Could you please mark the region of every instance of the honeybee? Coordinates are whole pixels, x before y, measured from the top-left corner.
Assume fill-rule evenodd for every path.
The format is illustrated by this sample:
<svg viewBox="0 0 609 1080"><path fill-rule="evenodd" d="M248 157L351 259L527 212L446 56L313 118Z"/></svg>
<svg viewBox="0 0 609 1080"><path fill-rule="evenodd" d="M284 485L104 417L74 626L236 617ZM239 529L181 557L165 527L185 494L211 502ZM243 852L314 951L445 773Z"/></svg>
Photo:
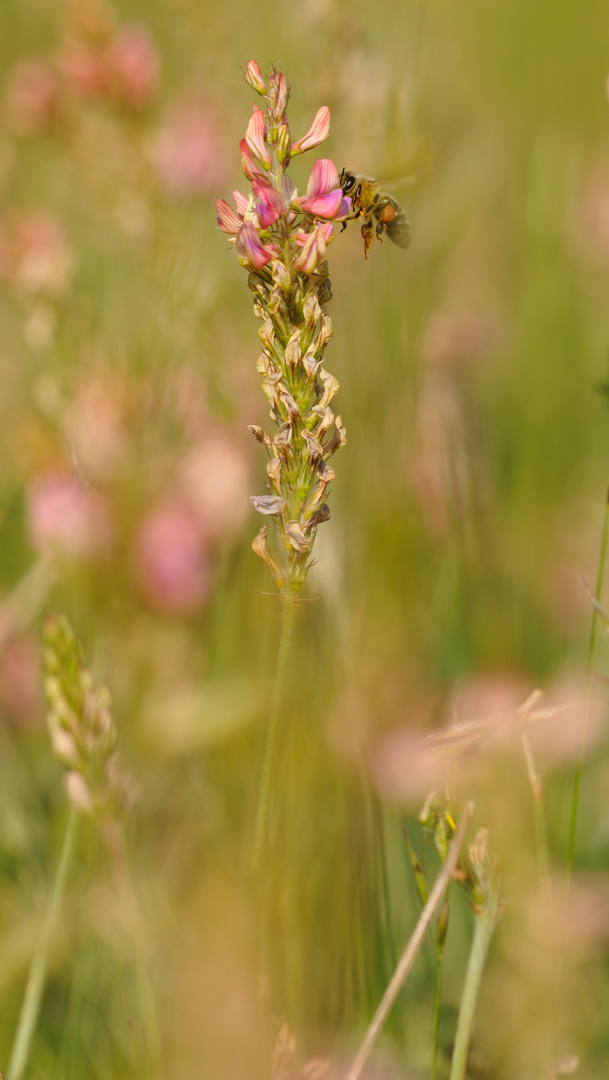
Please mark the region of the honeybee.
<svg viewBox="0 0 609 1080"><path fill-rule="evenodd" d="M343 168L338 182L345 196L350 196L352 200L352 209L347 220L357 219L361 217L365 219L361 227L361 231L364 242L365 259L374 235L381 241L384 233L399 247L405 249L409 246L412 236L412 230L406 212L392 196L381 190L381 184L370 177L353 173ZM346 220L342 224L342 229L346 229Z"/></svg>

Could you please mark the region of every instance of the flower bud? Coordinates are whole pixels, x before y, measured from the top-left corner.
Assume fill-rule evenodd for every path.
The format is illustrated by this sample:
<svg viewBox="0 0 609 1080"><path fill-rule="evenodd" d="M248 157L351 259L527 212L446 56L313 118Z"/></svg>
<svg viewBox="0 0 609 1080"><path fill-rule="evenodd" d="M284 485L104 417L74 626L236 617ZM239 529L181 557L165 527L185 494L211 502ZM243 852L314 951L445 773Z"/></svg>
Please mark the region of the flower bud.
<svg viewBox="0 0 609 1080"><path fill-rule="evenodd" d="M246 66L245 73L245 79L252 88L261 95L265 95L267 92L267 87L261 75L260 70L257 64L254 60L250 60Z"/></svg>

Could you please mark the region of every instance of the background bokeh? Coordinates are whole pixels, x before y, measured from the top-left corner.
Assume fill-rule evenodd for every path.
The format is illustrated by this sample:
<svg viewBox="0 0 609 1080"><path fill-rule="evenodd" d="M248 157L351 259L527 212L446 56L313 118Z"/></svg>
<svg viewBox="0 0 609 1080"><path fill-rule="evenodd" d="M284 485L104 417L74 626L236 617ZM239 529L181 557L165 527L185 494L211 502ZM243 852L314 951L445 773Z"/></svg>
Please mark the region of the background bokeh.
<svg viewBox="0 0 609 1080"><path fill-rule="evenodd" d="M33 1050L31 1077L229 1079L270 1076L272 1047L283 1016L294 1030L298 1062L326 1055L337 1070L356 1046L419 913L401 825L421 844L416 815L428 789L446 778L421 760L418 737L453 722L485 721L472 749L455 748L448 764L454 799L476 798L476 827L488 827L507 903L486 974L470 1071L474 1078L534 1077L548 1053L577 1053L586 1078L605 1077L609 1055L609 767L603 682L594 682L573 885L564 904L562 882L573 774L579 752L592 606L583 582L595 588L609 471L609 419L603 393L609 346L609 8L603 0L567 5L534 0L389 0L215 5L194 0L4 0L0 14L0 748L0 1069L8 1058L28 966L55 870L67 811L60 766L51 757L39 679L39 623L48 609L68 614L96 676L107 684L135 797L125 826L135 901L116 889L110 857L92 825L84 827ZM271 813L271 851L262 883L250 875L251 844L280 617L271 579L249 545L260 525L247 496L264 491L264 455L246 430L268 414L255 366L259 348L246 277L215 221L215 200L244 185L238 150L254 97L241 72L253 57L264 73L277 62L292 84L291 131L302 135L322 103L332 108L331 139L293 164L301 191L316 153L355 171L393 180L414 227L410 251L375 243L366 262L357 225L351 224L329 248L334 333L324 363L341 382L338 404L347 432L306 601L299 614ZM434 960L424 949L383 1035L371 1076L428 1075ZM551 715L535 726L536 765L543 775L556 889L551 911L538 893L531 794L518 733L508 720L537 686ZM471 930L471 911L453 892L444 985L447 1022L459 999ZM608 644L601 635L594 670L605 674Z"/></svg>

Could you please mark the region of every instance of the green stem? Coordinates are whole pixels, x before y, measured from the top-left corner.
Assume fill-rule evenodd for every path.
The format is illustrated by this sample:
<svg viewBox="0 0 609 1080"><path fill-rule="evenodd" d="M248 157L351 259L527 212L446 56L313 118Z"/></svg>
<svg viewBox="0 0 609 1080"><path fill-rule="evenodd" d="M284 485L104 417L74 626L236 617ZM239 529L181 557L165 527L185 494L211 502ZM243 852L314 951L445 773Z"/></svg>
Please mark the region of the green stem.
<svg viewBox="0 0 609 1080"><path fill-rule="evenodd" d="M282 599L282 616L281 633L266 740L264 761L259 793L253 860L254 871L259 870L266 837L268 814L270 803L272 779L278 729L278 723L283 703L288 660L296 610L296 600L293 589L286 585L286 591Z"/></svg>
<svg viewBox="0 0 609 1080"><path fill-rule="evenodd" d="M71 805L59 864L42 930L31 964L20 1014L16 1035L6 1076L8 1080L20 1080L27 1064L31 1043L37 1020L45 981L49 948L55 931L57 918L64 896L69 872L74 854L80 817L80 812Z"/></svg>
<svg viewBox="0 0 609 1080"><path fill-rule="evenodd" d="M435 986L434 999L433 1024L432 1056L430 1074L430 1080L435 1080L437 1067L440 1009L442 985L443 960L444 952L443 946L436 946Z"/></svg>
<svg viewBox="0 0 609 1080"><path fill-rule="evenodd" d="M460 822L450 845L444 862L413 932L366 1033L361 1046L344 1080L359 1080L363 1068L394 1004L398 994L410 971L423 942L435 913L441 902L456 867L464 840L467 827L473 811L473 803L468 802L464 808Z"/></svg>
<svg viewBox="0 0 609 1080"><path fill-rule="evenodd" d="M488 893L483 908L477 916L461 1004L450 1073L450 1080L465 1080L468 1053L477 999L484 967L490 943L498 920L499 904L499 892L497 875L491 872L488 885Z"/></svg>
<svg viewBox="0 0 609 1080"><path fill-rule="evenodd" d="M598 610L596 605L593 609L589 644L586 689L586 705L582 730L579 756L575 774L571 806L569 829L567 844L565 886L567 893L569 888L574 858L576 825L584 759L586 753L591 691L591 677L594 661L598 624ZM595 594L596 602L600 604L603 585L609 529L609 492L608 492L605 509L601 542L601 549Z"/></svg>

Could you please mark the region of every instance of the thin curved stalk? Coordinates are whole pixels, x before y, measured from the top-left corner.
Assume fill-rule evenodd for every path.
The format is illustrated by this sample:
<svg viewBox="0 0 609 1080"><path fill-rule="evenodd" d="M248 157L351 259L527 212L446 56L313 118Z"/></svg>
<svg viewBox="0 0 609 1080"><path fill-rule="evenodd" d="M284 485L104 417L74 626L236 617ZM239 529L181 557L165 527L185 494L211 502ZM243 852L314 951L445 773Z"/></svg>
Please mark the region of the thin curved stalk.
<svg viewBox="0 0 609 1080"><path fill-rule="evenodd" d="M55 932L58 915L65 893L68 876L74 854L81 813L71 805L59 864L41 934L32 959L14 1043L5 1080L21 1080L28 1060L33 1034L35 1029L45 982L48 956L51 941Z"/></svg>
<svg viewBox="0 0 609 1080"><path fill-rule="evenodd" d="M442 900L447 886L456 867L464 840L466 831L473 809L473 803L468 802L465 807L457 830L448 850L446 858L408 944L399 962L367 1031L362 1044L344 1080L357 1080L391 1010L399 992L409 973L426 935L434 915Z"/></svg>

